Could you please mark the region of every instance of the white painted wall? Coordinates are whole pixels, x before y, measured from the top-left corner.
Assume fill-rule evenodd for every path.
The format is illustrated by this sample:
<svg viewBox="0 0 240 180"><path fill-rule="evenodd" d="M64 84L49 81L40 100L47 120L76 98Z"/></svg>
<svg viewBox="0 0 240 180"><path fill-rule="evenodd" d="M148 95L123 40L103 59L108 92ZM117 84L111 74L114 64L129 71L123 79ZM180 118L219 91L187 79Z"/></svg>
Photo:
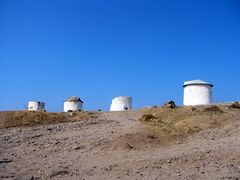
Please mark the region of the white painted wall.
<svg viewBox="0 0 240 180"><path fill-rule="evenodd" d="M83 103L79 101L75 102L69 101L65 101L64 104L64 112L73 111L83 110L82 109Z"/></svg>
<svg viewBox="0 0 240 180"><path fill-rule="evenodd" d="M30 101L29 103L28 101L28 110L30 111L34 111L45 110L45 103L43 102Z"/></svg>
<svg viewBox="0 0 240 180"><path fill-rule="evenodd" d="M212 103L212 87L209 85L199 84L201 85L196 85L192 84L194 85L188 85L184 87L184 100L183 104L186 106L197 105L207 105Z"/></svg>
<svg viewBox="0 0 240 180"><path fill-rule="evenodd" d="M132 98L130 97L117 97L113 99L112 102L110 109L110 111L118 111L131 110L132 108Z"/></svg>

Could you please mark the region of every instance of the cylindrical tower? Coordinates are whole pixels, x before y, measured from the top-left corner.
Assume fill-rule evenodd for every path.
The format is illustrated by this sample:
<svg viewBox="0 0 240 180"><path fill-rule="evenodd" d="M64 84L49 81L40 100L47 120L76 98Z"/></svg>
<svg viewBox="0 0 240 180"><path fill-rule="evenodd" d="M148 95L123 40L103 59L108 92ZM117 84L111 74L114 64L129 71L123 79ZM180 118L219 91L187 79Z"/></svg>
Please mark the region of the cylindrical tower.
<svg viewBox="0 0 240 180"><path fill-rule="evenodd" d="M112 105L111 103L110 111L122 111L131 110L132 108L132 97L124 97L120 96L122 97L117 97L112 100Z"/></svg>
<svg viewBox="0 0 240 180"><path fill-rule="evenodd" d="M44 102L34 101L29 101L28 104L28 110L31 111L41 111L45 110L45 103Z"/></svg>
<svg viewBox="0 0 240 180"><path fill-rule="evenodd" d="M64 102L64 112L68 112L81 111L83 106L83 102L79 97L73 96L71 97L70 97L66 100Z"/></svg>
<svg viewBox="0 0 240 180"><path fill-rule="evenodd" d="M194 80L192 81L188 81L184 82L184 96L183 105L187 106L200 105L208 105L212 103L212 89L213 85L209 83L199 80Z"/></svg>

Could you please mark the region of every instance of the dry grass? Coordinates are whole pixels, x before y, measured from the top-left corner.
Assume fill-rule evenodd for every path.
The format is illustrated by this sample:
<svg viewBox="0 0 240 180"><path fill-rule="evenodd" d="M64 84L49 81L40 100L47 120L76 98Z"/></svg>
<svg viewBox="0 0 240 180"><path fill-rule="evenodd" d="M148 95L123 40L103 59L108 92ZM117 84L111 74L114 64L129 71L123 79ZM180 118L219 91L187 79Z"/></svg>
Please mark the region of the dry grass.
<svg viewBox="0 0 240 180"><path fill-rule="evenodd" d="M182 139L187 137L195 133L205 129L220 127L225 125L240 118L240 111L237 109L230 109L223 105L218 106L214 105L212 106L207 106L185 107L180 107L173 109L159 108L155 108L147 109L143 110L143 116L138 120L146 125L146 130L149 136L155 137L161 140L161 142L166 143L176 140Z"/></svg>
<svg viewBox="0 0 240 180"><path fill-rule="evenodd" d="M22 111L10 111L6 112L0 112L0 128L4 128L17 127L19 126L24 127L30 127L39 125L54 124L66 122L71 122L83 120L87 120L92 119L97 117L97 113L86 112L66 113L56 113L42 112Z"/></svg>

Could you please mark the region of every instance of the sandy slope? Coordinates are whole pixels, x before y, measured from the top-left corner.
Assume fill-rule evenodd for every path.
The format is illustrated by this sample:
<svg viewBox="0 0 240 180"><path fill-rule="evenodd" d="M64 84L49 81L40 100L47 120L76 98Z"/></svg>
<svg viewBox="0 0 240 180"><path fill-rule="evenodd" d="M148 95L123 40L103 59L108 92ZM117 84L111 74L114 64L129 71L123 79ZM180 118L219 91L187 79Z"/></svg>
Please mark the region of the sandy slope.
<svg viewBox="0 0 240 180"><path fill-rule="evenodd" d="M131 141L139 141L140 136L136 133L143 129L143 125L136 120L140 117L140 112L114 112L112 113L101 113L97 119L88 121L84 121L54 125L47 125L30 128L13 128L0 130L0 179L64 179L236 179L240 178L240 121L234 121L225 127L202 131L190 137L185 141L178 141L171 145L161 145L156 142L143 140L137 147L133 147L128 143L126 134L137 134Z"/></svg>

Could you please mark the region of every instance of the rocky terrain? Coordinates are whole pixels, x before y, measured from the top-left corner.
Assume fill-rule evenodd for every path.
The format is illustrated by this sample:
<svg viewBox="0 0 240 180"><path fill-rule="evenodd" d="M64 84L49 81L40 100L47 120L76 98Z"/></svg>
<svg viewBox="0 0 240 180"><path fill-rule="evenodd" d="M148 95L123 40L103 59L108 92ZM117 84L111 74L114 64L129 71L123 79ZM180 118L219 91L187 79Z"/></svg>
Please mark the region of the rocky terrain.
<svg viewBox="0 0 240 180"><path fill-rule="evenodd" d="M2 126L0 130L0 179L91 179L148 179L152 180L163 179L217 179L221 180L228 179L240 180L240 109L236 107L221 106L217 107L196 107L170 109L166 108L150 108L137 111L115 112L104 112L90 113L90 118L79 114L75 115L68 115L63 117L71 117L69 122L63 118L63 121L51 123L38 123L26 123L26 119L21 123L12 123L6 127ZM6 112L0 113L1 120L6 125L9 120L5 121L2 119L6 117ZM10 112L7 117L12 117Z"/></svg>

